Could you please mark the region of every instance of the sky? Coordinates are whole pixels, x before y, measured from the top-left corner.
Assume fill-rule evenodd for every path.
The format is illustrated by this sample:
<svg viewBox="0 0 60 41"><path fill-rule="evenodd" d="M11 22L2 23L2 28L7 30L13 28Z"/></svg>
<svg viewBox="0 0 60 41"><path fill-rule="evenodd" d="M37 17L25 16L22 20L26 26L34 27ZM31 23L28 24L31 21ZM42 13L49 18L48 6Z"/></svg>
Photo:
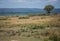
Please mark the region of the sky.
<svg viewBox="0 0 60 41"><path fill-rule="evenodd" d="M54 8L60 8L60 0L0 0L0 8L43 8L47 5L52 5L56 7Z"/></svg>

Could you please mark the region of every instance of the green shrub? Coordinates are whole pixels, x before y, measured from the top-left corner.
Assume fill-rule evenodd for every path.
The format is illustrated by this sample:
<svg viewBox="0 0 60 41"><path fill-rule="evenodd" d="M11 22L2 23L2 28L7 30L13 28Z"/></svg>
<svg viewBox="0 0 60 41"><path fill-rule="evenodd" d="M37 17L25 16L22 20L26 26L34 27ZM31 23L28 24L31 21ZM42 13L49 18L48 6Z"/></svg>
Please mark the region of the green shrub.
<svg viewBox="0 0 60 41"><path fill-rule="evenodd" d="M40 29L44 29L46 27L44 25L40 25L39 27Z"/></svg>
<svg viewBox="0 0 60 41"><path fill-rule="evenodd" d="M4 30L0 30L0 32L4 32Z"/></svg>
<svg viewBox="0 0 60 41"><path fill-rule="evenodd" d="M46 26L40 25L41 26L34 25L30 28L33 29L44 29L45 27Z"/></svg>

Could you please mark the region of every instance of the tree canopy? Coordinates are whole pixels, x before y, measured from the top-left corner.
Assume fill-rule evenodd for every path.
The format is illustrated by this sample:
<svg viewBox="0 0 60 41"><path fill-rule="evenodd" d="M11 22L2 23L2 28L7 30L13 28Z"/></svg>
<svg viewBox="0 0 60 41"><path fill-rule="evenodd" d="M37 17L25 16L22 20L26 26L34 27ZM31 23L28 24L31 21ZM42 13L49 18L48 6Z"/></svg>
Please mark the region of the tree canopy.
<svg viewBox="0 0 60 41"><path fill-rule="evenodd" d="M48 11L47 12L47 13L51 13L51 12L54 8L54 6L52 5L48 5L46 6L45 6L44 10Z"/></svg>

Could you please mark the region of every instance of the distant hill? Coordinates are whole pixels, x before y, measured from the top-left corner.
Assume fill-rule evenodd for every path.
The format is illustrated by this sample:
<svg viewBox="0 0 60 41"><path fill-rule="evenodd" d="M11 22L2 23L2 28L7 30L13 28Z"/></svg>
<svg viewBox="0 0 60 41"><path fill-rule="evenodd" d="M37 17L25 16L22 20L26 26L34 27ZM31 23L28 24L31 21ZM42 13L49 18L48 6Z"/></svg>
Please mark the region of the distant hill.
<svg viewBox="0 0 60 41"><path fill-rule="evenodd" d="M39 11L43 9L31 8L0 8L0 12L41 12Z"/></svg>
<svg viewBox="0 0 60 41"><path fill-rule="evenodd" d="M35 8L0 8L0 12L45 12L43 9ZM60 11L60 9L54 9L53 12L59 13Z"/></svg>
<svg viewBox="0 0 60 41"><path fill-rule="evenodd" d="M32 14L39 14L46 13L46 11L42 9L36 8L0 8L0 15L19 15L23 14L21 15ZM54 13L60 13L60 9L55 9L51 12Z"/></svg>

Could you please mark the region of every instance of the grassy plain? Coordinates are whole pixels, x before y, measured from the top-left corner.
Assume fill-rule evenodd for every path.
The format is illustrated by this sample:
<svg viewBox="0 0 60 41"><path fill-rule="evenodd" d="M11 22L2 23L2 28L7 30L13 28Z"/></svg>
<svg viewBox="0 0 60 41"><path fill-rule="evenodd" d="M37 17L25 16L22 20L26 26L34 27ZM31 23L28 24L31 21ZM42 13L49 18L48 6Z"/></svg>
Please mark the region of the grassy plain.
<svg viewBox="0 0 60 41"><path fill-rule="evenodd" d="M58 15L47 15L37 16L39 15L35 16L0 16L0 41L60 41L60 14L56 14Z"/></svg>

